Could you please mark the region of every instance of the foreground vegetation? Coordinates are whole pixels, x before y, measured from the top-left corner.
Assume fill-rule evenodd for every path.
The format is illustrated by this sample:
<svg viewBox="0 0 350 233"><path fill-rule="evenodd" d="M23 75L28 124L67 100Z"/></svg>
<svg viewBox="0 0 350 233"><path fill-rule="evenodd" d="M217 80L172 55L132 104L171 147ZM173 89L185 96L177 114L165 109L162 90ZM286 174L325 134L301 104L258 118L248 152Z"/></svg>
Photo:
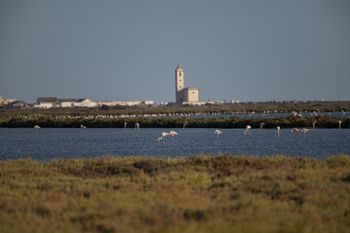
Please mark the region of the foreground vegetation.
<svg viewBox="0 0 350 233"><path fill-rule="evenodd" d="M119 232L207 232L319 232L350 232L350 156L343 155L322 160L316 160L307 158L273 157L260 158L250 157L219 156L215 157L205 156L185 158L144 158L136 157L64 160L45 162L38 162L30 160L0 161L0 232L100 232L104 233Z"/></svg>

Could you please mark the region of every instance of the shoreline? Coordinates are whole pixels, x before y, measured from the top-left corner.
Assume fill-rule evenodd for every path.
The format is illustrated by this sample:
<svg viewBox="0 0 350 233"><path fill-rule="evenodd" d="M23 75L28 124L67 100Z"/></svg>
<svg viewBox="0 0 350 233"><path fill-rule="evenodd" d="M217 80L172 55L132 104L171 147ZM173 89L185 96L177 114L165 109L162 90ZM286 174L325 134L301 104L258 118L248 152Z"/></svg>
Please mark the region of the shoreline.
<svg viewBox="0 0 350 233"><path fill-rule="evenodd" d="M312 161L319 162L317 161L327 162L335 160L348 160L349 165L350 167L350 154L343 153L335 154L330 155L324 158L318 158L306 155L305 156L277 154L273 155L264 155L242 154L216 153L212 154L204 154L183 155L175 156L153 155L106 155L87 157L82 157L62 158L46 160L40 160L34 159L30 157L26 157L17 159L4 159L0 160L0 166L1 163L12 162L24 163L28 162L39 163L43 163L47 164L59 162L65 163L74 162L79 162L79 161L88 163L91 162L97 162L102 161L115 162L119 163L128 161L127 163L138 161L157 161L163 163L169 163L167 162L176 163L185 163L189 161L196 160L202 160L207 161L219 159L223 159L227 161L251 160L257 162L259 161L268 162L276 160L278 161L287 160L295 160L299 161L308 162Z"/></svg>

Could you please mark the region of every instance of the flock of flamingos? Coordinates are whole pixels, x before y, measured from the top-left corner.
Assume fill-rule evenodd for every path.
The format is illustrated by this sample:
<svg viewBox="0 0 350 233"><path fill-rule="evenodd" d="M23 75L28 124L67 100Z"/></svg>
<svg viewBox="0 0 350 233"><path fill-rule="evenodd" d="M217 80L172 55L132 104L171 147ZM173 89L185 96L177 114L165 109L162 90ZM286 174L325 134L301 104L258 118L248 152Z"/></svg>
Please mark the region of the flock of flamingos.
<svg viewBox="0 0 350 233"><path fill-rule="evenodd" d="M167 137L174 137L178 135L178 133L177 132L172 130L173 131L166 132L162 132L160 136L157 139L158 142L160 142ZM305 134L309 133L310 130L306 128L292 128L291 132L294 134L295 133L301 133ZM251 131L252 127L249 125L247 125L244 132L244 135L247 136L251 135ZM223 133L221 130L217 129L214 132L214 134L218 137ZM280 136L280 133L281 127L279 126L276 127L277 131L277 135ZM341 128L342 121L340 119L338 122L339 128ZM135 123L135 128L140 128L140 126L138 122ZM317 122L317 121L314 121L312 125L312 126L314 129ZM261 123L260 124L260 129L263 128L264 124L263 122ZM82 125L80 125L80 128L86 128L86 126ZM34 128L40 128L39 126L35 125ZM126 128L126 121L124 124L124 128Z"/></svg>
<svg viewBox="0 0 350 233"><path fill-rule="evenodd" d="M158 142L161 142L164 138L169 137L174 137L178 135L179 134L175 131L172 131L168 132L162 132L160 136L157 139ZM297 133L301 133L305 134L309 133L310 130L306 128L292 128L291 131L293 134ZM251 135L251 131L252 127L249 125L247 125L244 132L244 135L247 136ZM214 134L218 137L223 133L221 130L217 129L214 132ZM276 127L277 131L277 135L280 136L280 133L281 127L279 126ZM338 122L339 128L341 128L342 121L340 119ZM317 122L318 121L314 121L312 125L314 129ZM261 123L260 125L260 129L263 128L264 124L265 123Z"/></svg>

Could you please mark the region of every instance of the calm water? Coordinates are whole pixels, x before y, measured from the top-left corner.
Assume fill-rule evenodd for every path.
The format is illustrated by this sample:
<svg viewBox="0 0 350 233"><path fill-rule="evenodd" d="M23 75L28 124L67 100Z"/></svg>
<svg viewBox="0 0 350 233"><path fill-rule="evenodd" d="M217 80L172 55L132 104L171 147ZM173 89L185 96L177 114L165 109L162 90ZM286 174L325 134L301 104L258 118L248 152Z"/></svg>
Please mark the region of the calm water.
<svg viewBox="0 0 350 233"><path fill-rule="evenodd" d="M7 159L30 158L41 160L57 159L61 158L92 157L107 155L119 156L130 155L186 156L196 154L213 154L222 153L256 155L276 155L281 154L288 155L309 156L317 158L324 158L328 156L343 153L350 154L350 129L311 129L309 135L297 134L292 134L289 129L281 130L281 136L278 137L275 129L253 129L251 136L243 136L244 129L222 129L223 134L218 137L214 136L214 129L176 129L178 136L157 142L157 137L164 131L168 131L172 129L43 129L10 129L0 128L0 159Z"/></svg>

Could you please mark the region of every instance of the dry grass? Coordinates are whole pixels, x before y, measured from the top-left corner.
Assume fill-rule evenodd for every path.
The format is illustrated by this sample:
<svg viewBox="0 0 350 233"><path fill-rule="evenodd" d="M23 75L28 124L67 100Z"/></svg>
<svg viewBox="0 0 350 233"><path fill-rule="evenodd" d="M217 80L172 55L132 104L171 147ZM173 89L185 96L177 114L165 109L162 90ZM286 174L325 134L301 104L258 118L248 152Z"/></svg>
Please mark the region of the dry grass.
<svg viewBox="0 0 350 233"><path fill-rule="evenodd" d="M350 156L345 155L330 158L326 160L317 160L304 158L278 157L257 158L251 157L220 156L216 157L205 156L173 159L136 157L71 160L62 160L45 163L28 160L0 161L0 232L119 232L222 232L350 232Z"/></svg>

